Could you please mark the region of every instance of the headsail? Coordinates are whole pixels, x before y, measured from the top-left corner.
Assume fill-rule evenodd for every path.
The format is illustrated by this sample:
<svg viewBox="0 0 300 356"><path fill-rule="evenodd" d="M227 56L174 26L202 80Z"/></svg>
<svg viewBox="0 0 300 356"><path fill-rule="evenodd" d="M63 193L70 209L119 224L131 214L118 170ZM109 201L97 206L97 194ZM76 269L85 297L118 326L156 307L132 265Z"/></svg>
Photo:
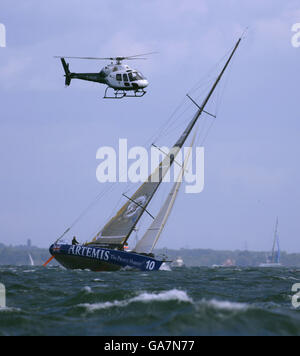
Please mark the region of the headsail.
<svg viewBox="0 0 300 356"><path fill-rule="evenodd" d="M231 60L241 41L241 37L236 44L232 52L225 65L208 94L204 100L201 106L198 106L198 110L186 128L169 153L162 161L153 174L150 175L147 180L130 198L117 213L104 227L96 236L92 243L107 244L112 244L123 245L127 240L141 217L147 208L147 207L158 188L174 161L176 157L195 125L198 119L204 110L216 87L221 79Z"/></svg>
<svg viewBox="0 0 300 356"><path fill-rule="evenodd" d="M179 174L177 181L173 186L157 216L153 221L149 228L141 239L137 244L133 251L140 253L151 253L153 250L160 236L174 205L175 201L181 185L184 172L187 166L190 155L195 139L196 133L195 133L191 143L190 148L184 162Z"/></svg>
<svg viewBox="0 0 300 356"><path fill-rule="evenodd" d="M34 261L30 253L28 253L28 256L30 261L30 265L33 266L34 266Z"/></svg>

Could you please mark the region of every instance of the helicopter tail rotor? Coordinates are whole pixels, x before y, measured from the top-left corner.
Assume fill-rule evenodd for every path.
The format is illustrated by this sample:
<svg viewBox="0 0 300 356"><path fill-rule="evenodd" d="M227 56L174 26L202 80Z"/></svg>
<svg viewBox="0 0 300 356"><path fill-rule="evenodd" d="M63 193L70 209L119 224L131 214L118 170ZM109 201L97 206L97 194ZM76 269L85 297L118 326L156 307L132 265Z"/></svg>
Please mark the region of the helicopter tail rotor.
<svg viewBox="0 0 300 356"><path fill-rule="evenodd" d="M70 85L72 77L71 79L71 73L69 69L69 64L67 63L66 62L64 58L61 58L61 60L65 73L65 85L68 86Z"/></svg>

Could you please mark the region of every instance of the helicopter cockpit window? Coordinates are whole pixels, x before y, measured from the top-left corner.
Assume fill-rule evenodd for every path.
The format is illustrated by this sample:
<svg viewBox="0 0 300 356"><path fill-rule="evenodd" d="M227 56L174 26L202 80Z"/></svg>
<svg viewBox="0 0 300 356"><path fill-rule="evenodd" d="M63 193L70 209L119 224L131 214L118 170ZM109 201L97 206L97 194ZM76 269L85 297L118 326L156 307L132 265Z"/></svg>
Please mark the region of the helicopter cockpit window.
<svg viewBox="0 0 300 356"><path fill-rule="evenodd" d="M121 74L116 74L116 79L117 81L121 81L122 79L122 78Z"/></svg>
<svg viewBox="0 0 300 356"><path fill-rule="evenodd" d="M128 81L128 77L127 74L123 74L123 81L127 81L126 82Z"/></svg>
<svg viewBox="0 0 300 356"><path fill-rule="evenodd" d="M142 73L134 72L132 73L130 73L128 74L130 81L135 81L144 79L142 75L140 74Z"/></svg>
<svg viewBox="0 0 300 356"><path fill-rule="evenodd" d="M142 73L140 72L138 72L139 77L142 79L146 79Z"/></svg>

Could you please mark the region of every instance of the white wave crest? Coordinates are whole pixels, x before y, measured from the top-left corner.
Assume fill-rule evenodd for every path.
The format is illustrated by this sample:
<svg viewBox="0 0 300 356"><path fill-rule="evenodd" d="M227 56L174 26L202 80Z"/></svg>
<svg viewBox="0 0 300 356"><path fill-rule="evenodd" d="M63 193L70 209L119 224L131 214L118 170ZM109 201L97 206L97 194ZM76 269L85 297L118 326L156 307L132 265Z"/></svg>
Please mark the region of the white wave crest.
<svg viewBox="0 0 300 356"><path fill-rule="evenodd" d="M82 288L83 291L87 293L92 293L92 291L91 287L87 286L86 286Z"/></svg>
<svg viewBox="0 0 300 356"><path fill-rule="evenodd" d="M176 301L180 302L193 303L193 300L188 296L186 292L180 290L175 289L171 290L158 293L150 293L146 292L142 293L135 297L126 300L100 303L88 304L90 303L79 304L79 306L85 308L91 312L101 309L105 309L113 307L125 307L132 303L139 302L143 303L147 303L155 301L159 301L163 302L168 301Z"/></svg>
<svg viewBox="0 0 300 356"><path fill-rule="evenodd" d="M202 303L210 307L221 310L238 311L245 310L249 309L249 305L244 303L233 302L227 301L222 301L213 299L209 301L203 299Z"/></svg>
<svg viewBox="0 0 300 356"><path fill-rule="evenodd" d="M0 307L0 312L20 312L21 310L20 308L10 307Z"/></svg>
<svg viewBox="0 0 300 356"><path fill-rule="evenodd" d="M172 271L172 270L169 264L165 263L163 263L160 268L159 270L162 271Z"/></svg>

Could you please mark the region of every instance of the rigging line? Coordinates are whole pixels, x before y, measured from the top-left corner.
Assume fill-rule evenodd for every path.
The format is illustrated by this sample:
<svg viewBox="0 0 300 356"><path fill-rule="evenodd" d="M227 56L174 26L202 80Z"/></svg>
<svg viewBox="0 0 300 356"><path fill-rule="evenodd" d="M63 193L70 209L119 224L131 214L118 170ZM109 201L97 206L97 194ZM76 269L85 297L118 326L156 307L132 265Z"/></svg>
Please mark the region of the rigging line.
<svg viewBox="0 0 300 356"><path fill-rule="evenodd" d="M122 199L122 194L121 196L114 207L106 220L110 220L113 216ZM135 184L131 182L128 180L125 187L126 192L128 192L134 188ZM97 237L101 231L101 230L103 223L102 223L92 235L91 237ZM111 189L111 193L115 189L117 185L115 184L113 184L113 189ZM123 170L124 165L125 167L125 162L123 162L123 163L121 166L121 170Z"/></svg>
<svg viewBox="0 0 300 356"><path fill-rule="evenodd" d="M97 202L105 196L105 194L112 190L113 186L108 187L110 188L104 188L97 196L88 206L88 207L84 209L82 213L77 217L66 231L57 239L55 243L57 243L79 222L87 213L96 203Z"/></svg>
<svg viewBox="0 0 300 356"><path fill-rule="evenodd" d="M184 102L186 101L186 98L183 98L181 102L181 103L172 114L165 125L162 126L159 130L154 142L156 141L165 135L165 132L171 128L189 109L193 107L193 106L189 101L187 107L182 113L179 113L180 108L184 106ZM210 85L212 81L212 79L210 79L210 80L204 83L202 92L205 93ZM172 118L174 118L173 122L170 122ZM176 119L176 115L178 114L178 116ZM152 138L154 136L153 134Z"/></svg>
<svg viewBox="0 0 300 356"><path fill-rule="evenodd" d="M200 109L202 109L194 99L188 94L187 93L187 97ZM202 110L202 112L210 116L214 117L216 116L212 114L205 110Z"/></svg>
<svg viewBox="0 0 300 356"><path fill-rule="evenodd" d="M174 121L173 124L174 127L170 128L169 132L163 136L165 137L163 138L167 137L171 137L175 131L177 131L180 127L185 125L188 120L189 122L190 118L191 117L189 117L182 121L178 124L175 126L174 126L177 122ZM199 125L203 126L204 125L205 127L205 123L207 118L204 116L203 116L199 123ZM194 108L195 105L194 104L190 104L188 108L185 111L185 112L191 108ZM162 137L158 138L161 139L161 138Z"/></svg>
<svg viewBox="0 0 300 356"><path fill-rule="evenodd" d="M103 220L106 221L108 220L114 215L115 211L120 203L122 199L122 195L118 200L114 207L111 211L111 213ZM106 223L101 223L93 234L92 233L90 238L93 238L98 237L98 236L101 232L102 226Z"/></svg>
<svg viewBox="0 0 300 356"><path fill-rule="evenodd" d="M200 100L200 97L204 95L207 90L215 80L215 78L212 78L211 80L206 83L202 90L198 93L196 93L196 90L194 94L187 93L187 95L189 95L193 97L195 98L193 99Z"/></svg>
<svg viewBox="0 0 300 356"><path fill-rule="evenodd" d="M164 137L169 134L166 134L167 130L169 131L174 125L189 109L193 107L193 105L189 103L188 103L187 107L183 112L179 113L180 108L184 106L184 102L186 98L184 98L181 103L176 109L168 120L166 124L162 126L153 142L156 142L163 137ZM214 77L202 83L202 84L198 89L203 86L203 88L199 96L204 94L206 92L212 81L216 79L215 77ZM171 122L172 117L173 118L173 122ZM176 117L176 114L178 114L178 117ZM154 137L155 135L151 136Z"/></svg>
<svg viewBox="0 0 300 356"><path fill-rule="evenodd" d="M184 101L184 99L182 99L180 103L172 113L169 117L159 128L146 142L146 146L151 145L152 142L151 141L155 140L155 138L169 123L175 115L183 105Z"/></svg>
<svg viewBox="0 0 300 356"><path fill-rule="evenodd" d="M182 113L179 113L179 110L184 107L184 102L186 98L183 98L181 102L173 112L165 124L161 126L161 131L160 129L158 133L154 142L159 140L163 137L171 137L171 136L177 129L187 123L185 122L191 119L189 118L188 118L184 121L180 122L180 124L175 126L174 126L181 117L189 110L193 107L193 105L189 103L189 104ZM203 83L203 88L202 92L204 92L211 83L212 79L216 78L212 78ZM148 141L146 141L146 146L151 149L152 143L151 145L151 140L155 135L154 133ZM206 124L206 119L204 118L200 121L204 123L203 124L202 131L204 131ZM127 189L128 188L127 192L134 188L128 186L132 183L128 182L126 188ZM171 121L173 117L173 122L171 122ZM168 132L166 134L166 132L168 128ZM176 115L178 115L177 119Z"/></svg>
<svg viewBox="0 0 300 356"><path fill-rule="evenodd" d="M205 135L204 136L204 137L201 142L200 145L203 146L206 141L207 138L210 132L216 121L216 119L212 119L214 120L211 120L211 122L207 130ZM200 137L199 138L200 140Z"/></svg>
<svg viewBox="0 0 300 356"><path fill-rule="evenodd" d="M219 100L217 108L217 113L219 113L221 106L221 101L222 101L229 82L230 76L232 75L232 71L233 65L232 65L227 69L229 69L228 72L227 72L223 82L223 86L222 84L219 89L220 90L219 95ZM235 58L233 58L232 64L234 64Z"/></svg>
<svg viewBox="0 0 300 356"><path fill-rule="evenodd" d="M202 121L201 119L198 123L198 125L200 132L199 134L202 134L205 129L206 125L208 119L206 117L202 117ZM173 132L177 131L178 128L186 124L186 121L190 120L189 119L189 118L187 119L175 127L166 135L164 136L167 137L173 135Z"/></svg>
<svg viewBox="0 0 300 356"><path fill-rule="evenodd" d="M207 90L207 89L210 85L212 83L216 80L217 76L215 73L214 75L212 75L204 81L200 83L202 84L200 85L196 88L194 90L190 90L187 94L195 96L195 93L198 91L200 91L200 95L205 94L205 90Z"/></svg>
<svg viewBox="0 0 300 356"><path fill-rule="evenodd" d="M208 74L201 78L188 93L193 93L191 92L196 91L200 88L206 84L207 84L208 87L209 82L216 78L214 77L213 76L213 71L214 73L217 69L232 50L234 47L233 45L230 50L226 52L226 54L220 59L218 63L213 66L209 71ZM176 113L180 108L183 104L181 101L181 104L180 104L169 118L166 123L162 125L158 131L158 135L156 137L155 134L150 138L154 138L154 142L158 141L164 134L166 132L167 126ZM202 84L200 86L198 85L201 81ZM205 82L204 81L205 78L207 78ZM188 109L183 112L185 113ZM178 119L174 120L177 121Z"/></svg>
<svg viewBox="0 0 300 356"><path fill-rule="evenodd" d="M88 236L90 236L89 239L90 240L94 238L98 237L101 232L101 229L103 225L103 223L100 223L102 224L98 226L98 227L93 233ZM122 199L122 195L117 202L112 210L112 211L108 216L106 219L103 219L106 221L110 219L114 214L115 211L120 203Z"/></svg>
<svg viewBox="0 0 300 356"><path fill-rule="evenodd" d="M216 121L218 115L220 111L221 103L222 100L224 95L229 81L229 77L232 72L232 65L228 67L230 68L226 74L224 82L223 80L224 84L223 85L221 84L217 91L216 101L215 106L216 104L216 116L215 118L211 120L210 124L201 142L202 147L206 141L209 134ZM198 139L200 139L200 134L202 133L199 133ZM234 57L232 62L234 62L235 58Z"/></svg>
<svg viewBox="0 0 300 356"><path fill-rule="evenodd" d="M209 133L216 120L216 116L215 118L209 118L211 119L205 118L203 118L203 120L199 122L198 123L197 131L198 131L196 140L195 141L194 145L196 145L196 142L199 142L200 147L203 147ZM207 126L208 121L210 123L208 127Z"/></svg>
<svg viewBox="0 0 300 356"><path fill-rule="evenodd" d="M199 133L197 138L197 142L199 142L200 146L203 147L210 132L210 131L215 123L217 118L217 116L210 118L204 118L202 121L203 125L202 126L199 130ZM206 124L210 123L209 124L209 125Z"/></svg>
<svg viewBox="0 0 300 356"><path fill-rule="evenodd" d="M182 172L182 176L181 177L183 183L183 179L185 172L189 170L189 165L190 167L192 159L189 159L188 165L186 168L184 164L186 157L186 155L183 149L182 151L182 155L181 160L182 158L182 163L176 162L181 168ZM162 195L161 198L161 202L160 206L165 201L166 197L170 192L169 186L171 182L172 181L168 182L163 182L167 184L161 185L158 189L161 191L163 191L165 196ZM199 132L199 128L201 124L201 121L198 121L195 125L194 129L195 133L194 135L196 136ZM187 147L193 147L196 145L195 140L191 146L191 142L189 143ZM174 180L178 178L174 176ZM190 140L193 141L193 139ZM150 205L151 207L151 202Z"/></svg>
<svg viewBox="0 0 300 356"><path fill-rule="evenodd" d="M106 193L112 189L112 185L108 188L104 188L104 190L96 196L96 197L83 211L79 216L73 223L71 226L71 228L89 211Z"/></svg>
<svg viewBox="0 0 300 356"><path fill-rule="evenodd" d="M175 122L173 123L173 127L170 128L169 131L160 137L155 141L156 143L163 138L166 139L164 138L172 137L172 136L176 130L181 127L185 125L186 125L186 123L190 121L190 118L186 118L185 120L180 122L181 123ZM175 127L174 125L177 123L177 124Z"/></svg>
<svg viewBox="0 0 300 356"><path fill-rule="evenodd" d="M135 204L143 210L150 216L154 219L155 219L153 215L142 205L138 203L134 200L124 194L122 195L127 198L127 199Z"/></svg>
<svg viewBox="0 0 300 356"><path fill-rule="evenodd" d="M159 151L165 155L163 156L167 156L170 152L167 153L165 152L159 147L154 144L151 145L154 147ZM181 163L180 163L175 159L174 158L174 163L178 165L180 167L182 167Z"/></svg>
<svg viewBox="0 0 300 356"><path fill-rule="evenodd" d="M197 87L199 83L203 81L206 77L212 76L212 73L216 71L217 71L218 68L228 55L230 53L231 53L234 47L233 45L230 50L228 50L224 56L213 66L212 66L210 70L208 70L207 74L200 79L188 93L191 94L192 91L194 91L198 90L198 88L194 88Z"/></svg>
<svg viewBox="0 0 300 356"><path fill-rule="evenodd" d="M154 136L153 137L152 142L149 143L151 144L158 141L159 140L163 137L169 132L172 127L178 120L183 114L181 113L177 113L178 115L177 119L175 115L173 115L172 120L173 121L169 121L167 125L163 128Z"/></svg>
<svg viewBox="0 0 300 356"><path fill-rule="evenodd" d="M181 119L184 114L194 106L190 103L188 103L188 104L184 111L175 119L174 119L172 123L171 122L168 128L165 128L165 130L160 132L160 134L159 134L154 142L156 142L162 138L163 137L168 137L170 132L174 131L174 125L177 124L178 120ZM190 116L189 118L186 118L184 122L190 120ZM180 127L180 126L183 122L182 120L181 122L176 128ZM168 132L165 131L168 129ZM186 98L185 99L186 101Z"/></svg>
<svg viewBox="0 0 300 356"><path fill-rule="evenodd" d="M179 127L186 125L186 122L190 121L190 118L187 118L175 127L173 127L171 131L163 137L170 137L172 136L174 132L176 132ZM205 128L207 119L204 117L198 123L198 127L201 127L201 131L203 132ZM125 195L126 194L130 191L135 188L136 185L134 183L128 182L126 188L129 188L125 191ZM160 150L159 147L156 147L156 148ZM155 146L153 143L151 146L153 145L155 148ZM174 162L178 164L180 164L176 162L176 161ZM195 106L193 105L192 105L193 107ZM128 186L131 185L131 187Z"/></svg>

